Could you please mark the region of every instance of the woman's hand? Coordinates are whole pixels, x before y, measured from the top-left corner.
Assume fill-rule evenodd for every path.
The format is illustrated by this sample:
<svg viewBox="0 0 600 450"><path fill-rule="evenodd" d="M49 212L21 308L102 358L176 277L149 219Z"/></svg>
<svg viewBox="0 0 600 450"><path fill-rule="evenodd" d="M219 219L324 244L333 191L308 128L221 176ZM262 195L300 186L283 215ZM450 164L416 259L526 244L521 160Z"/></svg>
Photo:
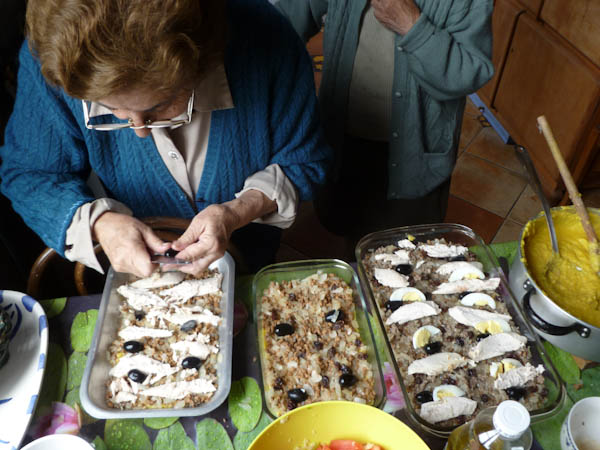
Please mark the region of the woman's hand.
<svg viewBox="0 0 600 450"><path fill-rule="evenodd" d="M171 270L175 269L184 272L198 275L208 267L210 263L222 257L227 249L231 234L236 230L256 219L277 210L277 205L275 201L271 200L260 191L252 189L244 192L239 198L222 204L211 205L196 215L183 235L171 244L172 248L179 252L175 258L193 261L190 265L166 265L161 268L165 270Z"/></svg>
<svg viewBox="0 0 600 450"><path fill-rule="evenodd" d="M387 28L403 36L410 30L420 17L421 12L414 2L414 0L371 0L372 5L376 19Z"/></svg>
<svg viewBox="0 0 600 450"><path fill-rule="evenodd" d="M136 218L123 214L108 211L101 215L94 224L93 231L95 239L100 243L114 270L133 274L140 277L149 277L156 268L155 264L151 263L149 251L163 254L171 245L163 241L153 232L151 228Z"/></svg>

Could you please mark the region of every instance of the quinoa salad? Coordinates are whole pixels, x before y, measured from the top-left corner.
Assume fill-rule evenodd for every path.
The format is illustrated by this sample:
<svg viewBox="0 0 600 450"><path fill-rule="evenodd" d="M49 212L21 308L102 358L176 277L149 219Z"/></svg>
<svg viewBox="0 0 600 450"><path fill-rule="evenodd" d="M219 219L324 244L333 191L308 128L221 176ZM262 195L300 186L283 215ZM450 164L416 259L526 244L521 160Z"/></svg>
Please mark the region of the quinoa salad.
<svg viewBox="0 0 600 450"><path fill-rule="evenodd" d="M532 365L532 355L525 336L521 335L499 292L500 280L483 272L483 266L466 247L439 239L418 242L411 234L393 244L369 250L364 254L361 262L367 277L408 396L407 400L424 421L444 427L455 427L471 419L483 408L496 405L507 399L518 400L530 411L542 408L549 391L544 386L543 365Z"/></svg>
<svg viewBox="0 0 600 450"><path fill-rule="evenodd" d="M120 409L144 409L197 407L206 403L212 398L218 387L217 366L220 357L218 328L221 321L222 275L218 270L207 270L197 277L178 272L158 272L147 278L137 280L118 287L120 320L117 337L110 345L107 352L108 359L112 367L106 385L106 402L109 407Z"/></svg>
<svg viewBox="0 0 600 450"><path fill-rule="evenodd" d="M263 344L262 365L265 398L271 412L277 416L304 404L327 400L343 400L372 404L375 399L374 376L372 366L368 359L367 346L363 343L355 316L353 289L336 275L319 272L305 278L279 282L271 282L260 299L259 336Z"/></svg>

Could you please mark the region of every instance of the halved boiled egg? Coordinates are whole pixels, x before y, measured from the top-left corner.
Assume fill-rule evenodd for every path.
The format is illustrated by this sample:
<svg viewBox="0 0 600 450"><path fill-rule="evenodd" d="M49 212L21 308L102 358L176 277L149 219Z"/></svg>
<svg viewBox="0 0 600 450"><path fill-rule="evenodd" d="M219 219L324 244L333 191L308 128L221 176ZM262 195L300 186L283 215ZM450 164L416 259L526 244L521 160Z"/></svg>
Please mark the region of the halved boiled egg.
<svg viewBox="0 0 600 450"><path fill-rule="evenodd" d="M449 282L453 282L462 280L475 279L484 279L485 275L483 271L472 265L467 266L462 266L456 270L451 273L448 280Z"/></svg>
<svg viewBox="0 0 600 450"><path fill-rule="evenodd" d="M486 333L492 335L505 332L510 332L511 330L510 325L505 320L501 319L492 319L479 322L473 327L481 333Z"/></svg>
<svg viewBox="0 0 600 450"><path fill-rule="evenodd" d="M487 306L492 309L496 309L496 304L494 299L489 295L484 293L474 292L476 293L471 293L463 297L460 301L460 303L466 306Z"/></svg>
<svg viewBox="0 0 600 450"><path fill-rule="evenodd" d="M403 287L393 291L390 297L390 301L396 301L400 300L405 301L425 301L426 297L424 293L418 289L413 287Z"/></svg>
<svg viewBox="0 0 600 450"><path fill-rule="evenodd" d="M500 374L508 372L509 370L523 366L521 362L515 359L511 358L506 358L501 360L501 362L492 362L490 365L490 375L496 379Z"/></svg>
<svg viewBox="0 0 600 450"><path fill-rule="evenodd" d="M413 347L416 349L423 347L429 343L431 337L440 333L441 333L441 330L433 326L429 325L426 325L416 330L412 337Z"/></svg>
<svg viewBox="0 0 600 450"><path fill-rule="evenodd" d="M442 400L443 398L450 397L460 397L465 396L465 391L458 387L454 385L441 385L434 388L433 393L433 400L436 401Z"/></svg>

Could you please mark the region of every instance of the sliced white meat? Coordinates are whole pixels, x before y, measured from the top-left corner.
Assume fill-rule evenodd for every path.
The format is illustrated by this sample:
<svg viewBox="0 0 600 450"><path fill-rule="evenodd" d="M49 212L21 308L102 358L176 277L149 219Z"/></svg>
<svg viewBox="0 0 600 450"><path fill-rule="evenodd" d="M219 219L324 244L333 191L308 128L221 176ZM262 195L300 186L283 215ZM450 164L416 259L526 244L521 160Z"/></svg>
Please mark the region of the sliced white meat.
<svg viewBox="0 0 600 450"><path fill-rule="evenodd" d="M170 344L170 346L174 353L175 359L181 360L188 356L192 356L197 357L203 360L207 359L210 353L218 353L218 348L212 345L208 345L203 343L191 341L181 341Z"/></svg>
<svg viewBox="0 0 600 450"><path fill-rule="evenodd" d="M465 247L460 245L448 245L442 244L436 243L438 244L422 244L418 247L425 251L427 255L433 258L446 258L459 256L464 254L469 250Z"/></svg>
<svg viewBox="0 0 600 450"><path fill-rule="evenodd" d="M162 329L150 328L133 326L129 326L119 331L118 335L125 341L138 340L145 337L154 338L163 338L172 336L172 332L170 330Z"/></svg>
<svg viewBox="0 0 600 450"><path fill-rule="evenodd" d="M545 369L541 364L536 367L532 366L529 362L525 364L527 365L514 368L504 373L498 375L498 377L493 384L496 389L506 389L510 387L523 386L528 382L534 379L538 375L543 373Z"/></svg>
<svg viewBox="0 0 600 450"><path fill-rule="evenodd" d="M137 400L137 396L135 394L126 392L118 392L114 397L114 401L117 403L134 402Z"/></svg>
<svg viewBox="0 0 600 450"><path fill-rule="evenodd" d="M201 279L186 280L171 288L160 291L160 295L168 297L169 302L177 301L178 302L184 302L194 297L220 292L221 283L223 275L219 273L211 278Z"/></svg>
<svg viewBox="0 0 600 450"><path fill-rule="evenodd" d="M374 268L374 275L377 281L381 284L388 287L395 288L407 287L409 284L408 277L399 273L392 269Z"/></svg>
<svg viewBox="0 0 600 450"><path fill-rule="evenodd" d="M457 353L445 352L438 353L413 361L408 368L408 374L410 375L419 373L433 376L450 371L458 367L461 367L467 364L467 360L461 355Z"/></svg>
<svg viewBox="0 0 600 450"><path fill-rule="evenodd" d="M451 282L446 282L439 285L437 289L433 291L433 294L452 294L466 292L475 292L489 290L495 290L499 286L500 278L491 278L483 280L477 279L467 279Z"/></svg>
<svg viewBox="0 0 600 450"><path fill-rule="evenodd" d="M479 270L483 270L483 264L479 262L475 261L471 262L463 261L454 261L452 262L448 262L441 265L437 268L436 273L443 275L449 275L453 272L459 269L474 267Z"/></svg>
<svg viewBox="0 0 600 450"><path fill-rule="evenodd" d="M409 259L407 254L405 257L397 252L393 253L384 253L376 254L373 258L377 261L381 261L388 262L395 266L401 264L409 264Z"/></svg>
<svg viewBox="0 0 600 450"><path fill-rule="evenodd" d="M149 277L140 279L130 284L133 288L147 289L151 289L160 288L180 283L184 279L185 275L183 272L175 271L170 271L166 272L155 272Z"/></svg>
<svg viewBox="0 0 600 450"><path fill-rule="evenodd" d="M441 310L437 304L431 301L420 301L408 303L402 306L397 309L390 315L386 321L386 325L395 324L402 324L407 322L425 317L439 314Z"/></svg>
<svg viewBox="0 0 600 450"><path fill-rule="evenodd" d="M210 380L207 380L203 378L198 378L190 381L183 381L168 383L140 391L140 394L147 396L153 396L172 399L181 399L190 394L204 394L214 392L217 390L216 389Z"/></svg>
<svg viewBox="0 0 600 450"><path fill-rule="evenodd" d="M513 332L508 332L491 335L483 339L476 345L469 350L468 356L476 362L503 355L504 353L518 350L523 347L527 341L525 337Z"/></svg>
<svg viewBox="0 0 600 450"><path fill-rule="evenodd" d="M398 240L397 246L401 249L412 250L414 250L416 247L417 246L408 239Z"/></svg>
<svg viewBox="0 0 600 450"><path fill-rule="evenodd" d="M507 321L512 318L508 315L495 313L484 310L462 306L456 306L448 309L448 314L456 321L461 324L468 326L473 327L478 323L489 320L499 320Z"/></svg>
<svg viewBox="0 0 600 450"><path fill-rule="evenodd" d="M461 415L470 416L475 410L477 406L477 402L465 397L445 397L438 401L426 402L421 405L420 416L425 420L431 423L435 423L451 419Z"/></svg>
<svg viewBox="0 0 600 450"><path fill-rule="evenodd" d="M216 326L221 322L221 318L210 311L211 310L206 309L199 314L197 314L195 310L190 308L176 308L174 313L165 314L163 318L168 321L176 324L181 325L191 320L194 320L198 323L207 323Z"/></svg>
<svg viewBox="0 0 600 450"><path fill-rule="evenodd" d="M110 370L109 375L116 377L121 377L126 376L131 370L136 369L148 375L143 384L152 384L163 378L179 371L180 369L176 367L172 367L167 363L163 363L159 361L142 354L135 354L133 355L126 355L120 358L117 364ZM153 378L149 376L153 374Z"/></svg>
<svg viewBox="0 0 600 450"><path fill-rule="evenodd" d="M137 310L141 310L145 307L162 307L167 305L167 302L159 296L145 289L134 287L130 285L122 285L117 288L118 293L127 299L127 301L131 307Z"/></svg>

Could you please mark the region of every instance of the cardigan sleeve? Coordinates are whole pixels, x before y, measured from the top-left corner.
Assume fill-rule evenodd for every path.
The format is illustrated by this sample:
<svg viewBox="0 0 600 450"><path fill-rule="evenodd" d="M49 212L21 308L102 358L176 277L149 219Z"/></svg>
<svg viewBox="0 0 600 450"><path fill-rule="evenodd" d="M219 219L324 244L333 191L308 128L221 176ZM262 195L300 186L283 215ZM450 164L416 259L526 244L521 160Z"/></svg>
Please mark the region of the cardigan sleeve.
<svg viewBox="0 0 600 450"><path fill-rule="evenodd" d="M71 108L76 107L74 99L69 106L66 96L59 90L47 85L40 71L39 65L30 52L25 41L20 53L20 66L18 76L18 88L13 111L6 128L4 145L0 150L2 164L0 168L1 190L11 200L13 207L21 216L29 227L35 231L47 245L64 257L66 232L77 209L86 202L93 201L94 197L86 185L86 179L90 171L85 147L76 118Z"/></svg>
<svg viewBox="0 0 600 450"><path fill-rule="evenodd" d="M270 89L271 107L269 119L273 149L270 164L278 164L297 190L301 200L310 200L318 186L324 183L326 174L333 158L333 154L323 135L311 61L304 45L290 26L286 22L281 24L281 29L276 31L276 36L280 36L271 54L273 58L270 71L271 85Z"/></svg>
<svg viewBox="0 0 600 450"><path fill-rule="evenodd" d="M280 0L274 4L280 12L289 19L296 31L302 38L306 42L313 36L319 32L323 24L323 18L327 11L328 5L328 0Z"/></svg>
<svg viewBox="0 0 600 450"><path fill-rule="evenodd" d="M492 46L491 15L493 7L493 0L475 0L462 10L453 12L449 18L445 27L441 28L436 26L423 13L412 29L398 42L407 56L408 69L416 78L422 87L435 99L442 101L463 97L477 90L492 78L494 70L491 60Z"/></svg>

